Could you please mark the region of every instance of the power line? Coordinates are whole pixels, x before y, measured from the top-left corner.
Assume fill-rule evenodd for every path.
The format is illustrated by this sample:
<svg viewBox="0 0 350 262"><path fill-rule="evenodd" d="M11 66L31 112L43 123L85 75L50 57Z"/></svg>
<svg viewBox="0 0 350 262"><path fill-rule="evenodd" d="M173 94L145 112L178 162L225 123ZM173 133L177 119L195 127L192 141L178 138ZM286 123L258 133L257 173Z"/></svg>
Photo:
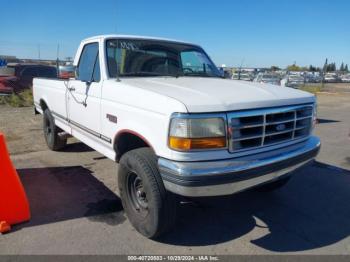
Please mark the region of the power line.
<svg viewBox="0 0 350 262"><path fill-rule="evenodd" d="M60 46L61 45L57 44L57 53L56 54L57 59L58 61L59 57Z"/></svg>

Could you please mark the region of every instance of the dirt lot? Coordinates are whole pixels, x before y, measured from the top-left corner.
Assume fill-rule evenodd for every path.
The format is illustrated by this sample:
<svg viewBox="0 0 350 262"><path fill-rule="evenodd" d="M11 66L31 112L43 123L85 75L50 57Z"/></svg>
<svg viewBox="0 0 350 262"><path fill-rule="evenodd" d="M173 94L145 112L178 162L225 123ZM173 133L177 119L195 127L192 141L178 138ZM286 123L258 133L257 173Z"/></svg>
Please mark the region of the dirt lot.
<svg viewBox="0 0 350 262"><path fill-rule="evenodd" d="M350 83L328 83L324 85L323 90L323 91L330 92L348 93L350 93Z"/></svg>
<svg viewBox="0 0 350 262"><path fill-rule="evenodd" d="M350 93L319 94L319 115L320 121L315 133L321 137L323 146L315 164L296 173L288 185L273 193L246 192L233 196L207 199L182 204L177 225L174 231L159 241L154 241L146 239L136 232L125 217L116 190L117 165L81 143L73 140L64 152L52 152L47 149L43 137L41 126L41 116L33 116L31 108L22 108L16 109L0 105L0 130L5 133L12 159L18 170L28 195L31 206L32 218L30 222L15 227L11 233L0 236L0 254L204 254L260 254L275 253L350 254L350 116Z"/></svg>

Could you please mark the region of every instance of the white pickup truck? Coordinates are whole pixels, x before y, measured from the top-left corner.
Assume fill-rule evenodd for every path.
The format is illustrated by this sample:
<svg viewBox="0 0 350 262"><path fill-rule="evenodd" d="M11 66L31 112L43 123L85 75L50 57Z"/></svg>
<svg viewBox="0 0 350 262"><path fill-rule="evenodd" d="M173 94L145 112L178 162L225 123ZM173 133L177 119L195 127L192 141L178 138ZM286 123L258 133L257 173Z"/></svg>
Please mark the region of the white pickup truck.
<svg viewBox="0 0 350 262"><path fill-rule="evenodd" d="M193 197L228 195L258 186L266 190L273 190L285 184L293 171L314 159L320 149L320 140L311 134L316 121L316 100L314 95L294 89L266 84L253 83L224 79L210 58L200 46L180 41L147 37L116 35L104 35L83 40L74 59L75 79L34 79L34 95L35 111L42 114L45 139L50 150L59 150L65 146L69 135L73 136L107 157L119 164L118 179L120 196L126 213L133 226L146 237L155 238L172 228L175 222L178 196Z"/></svg>

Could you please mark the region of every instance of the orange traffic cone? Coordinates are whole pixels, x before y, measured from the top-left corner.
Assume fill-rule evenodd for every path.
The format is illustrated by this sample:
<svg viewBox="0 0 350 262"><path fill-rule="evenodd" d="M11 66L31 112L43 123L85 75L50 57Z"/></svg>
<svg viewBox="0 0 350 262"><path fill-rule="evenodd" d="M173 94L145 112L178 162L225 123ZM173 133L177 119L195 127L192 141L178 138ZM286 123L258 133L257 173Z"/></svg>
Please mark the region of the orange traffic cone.
<svg viewBox="0 0 350 262"><path fill-rule="evenodd" d="M4 233L10 231L12 225L27 221L30 219L30 215L29 204L23 187L16 171L10 159L6 145L4 135L0 132L0 233Z"/></svg>

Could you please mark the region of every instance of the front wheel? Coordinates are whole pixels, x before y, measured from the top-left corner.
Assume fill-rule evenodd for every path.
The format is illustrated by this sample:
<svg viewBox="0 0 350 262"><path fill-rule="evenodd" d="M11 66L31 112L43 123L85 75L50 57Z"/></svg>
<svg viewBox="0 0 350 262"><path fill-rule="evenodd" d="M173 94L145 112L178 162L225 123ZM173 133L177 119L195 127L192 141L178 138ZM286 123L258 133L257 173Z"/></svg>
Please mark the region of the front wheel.
<svg viewBox="0 0 350 262"><path fill-rule="evenodd" d="M137 231L148 238L156 238L170 230L174 226L175 222L177 205L176 201L176 197L172 194L166 191L157 167L157 159L151 148L138 148L125 153L122 157L119 164L118 180L120 196L122 201L123 206L128 218Z"/></svg>

